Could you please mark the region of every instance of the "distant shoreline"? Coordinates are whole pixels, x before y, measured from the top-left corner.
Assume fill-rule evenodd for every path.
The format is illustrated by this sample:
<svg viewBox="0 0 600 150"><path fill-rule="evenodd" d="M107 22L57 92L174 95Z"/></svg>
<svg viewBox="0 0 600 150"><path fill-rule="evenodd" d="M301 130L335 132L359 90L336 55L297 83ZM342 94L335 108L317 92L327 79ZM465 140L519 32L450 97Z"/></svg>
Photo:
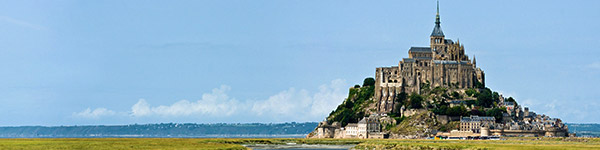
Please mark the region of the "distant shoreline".
<svg viewBox="0 0 600 150"><path fill-rule="evenodd" d="M185 124L175 123L147 124L115 125L96 125L52 126L22 126L0 127L0 138L8 139L13 138L305 138L307 134L313 131L319 123L311 122L300 123L293 122L289 123L221 123L205 124L183 123ZM592 123L567 123L571 133L576 133L578 137L600 137L600 124Z"/></svg>
<svg viewBox="0 0 600 150"><path fill-rule="evenodd" d="M95 125L73 126L54 126L53 127L39 126L0 127L0 138L304 138L309 133L314 130L317 125L317 122L310 122L300 123L293 122L289 123L230 123L202 124L186 123L182 124L178 123L146 124L120 125Z"/></svg>
<svg viewBox="0 0 600 150"><path fill-rule="evenodd" d="M266 135L256 134L246 135L242 135L228 134L226 135L215 135L193 136L165 136L143 135L101 135L79 136L72 136L50 135L34 136L30 137L26 136L22 137L10 136L6 136L0 135L0 139L8 139L31 138L208 138L206 139L213 138L305 138L307 134L284 134Z"/></svg>

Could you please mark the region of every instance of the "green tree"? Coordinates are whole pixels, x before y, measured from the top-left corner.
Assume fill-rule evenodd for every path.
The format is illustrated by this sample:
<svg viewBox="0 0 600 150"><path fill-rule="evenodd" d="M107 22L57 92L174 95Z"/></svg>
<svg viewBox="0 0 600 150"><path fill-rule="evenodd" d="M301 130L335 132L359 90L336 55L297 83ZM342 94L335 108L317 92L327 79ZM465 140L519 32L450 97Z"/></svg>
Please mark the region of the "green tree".
<svg viewBox="0 0 600 150"><path fill-rule="evenodd" d="M394 107L393 113L400 113L400 110L402 106L406 104L408 96L408 94L404 92L400 92L402 93L396 95L396 97L394 101L396 103Z"/></svg>
<svg viewBox="0 0 600 150"><path fill-rule="evenodd" d="M367 77L369 78L365 78L363 82L363 87L368 86L374 86L375 84L375 79L371 77Z"/></svg>
<svg viewBox="0 0 600 150"><path fill-rule="evenodd" d="M433 109L433 113L440 115L447 115L448 107L448 105L441 105L440 107Z"/></svg>
<svg viewBox="0 0 600 150"><path fill-rule="evenodd" d="M454 91L452 94L452 97L455 99L461 99L462 97L458 92Z"/></svg>
<svg viewBox="0 0 600 150"><path fill-rule="evenodd" d="M492 96L491 90L487 89L484 89L477 97L477 101L476 105L479 106L486 107L486 108L490 107L493 103L494 100Z"/></svg>
<svg viewBox="0 0 600 150"><path fill-rule="evenodd" d="M506 112L506 109L502 107L503 108L495 108L491 109L486 112L486 116L491 116L495 117L496 121L497 122L501 122L503 115L504 112Z"/></svg>
<svg viewBox="0 0 600 150"><path fill-rule="evenodd" d="M329 123L336 122L336 121L341 123L345 126L348 123L356 122L365 116L365 111L363 107L367 105L364 104L374 95L374 86L365 86L367 87L355 88L350 88L348 98L341 104L337 107L335 111L331 112L327 120Z"/></svg>
<svg viewBox="0 0 600 150"><path fill-rule="evenodd" d="M476 80L478 79L474 79L475 81L475 87L480 89L484 89L485 88L484 84L478 81Z"/></svg>
<svg viewBox="0 0 600 150"><path fill-rule="evenodd" d="M515 99L512 97L510 97L505 101L510 102L515 102Z"/></svg>
<svg viewBox="0 0 600 150"><path fill-rule="evenodd" d="M440 94L444 93L448 90L446 88L439 86L435 87L434 89L432 89L431 93Z"/></svg>
<svg viewBox="0 0 600 150"><path fill-rule="evenodd" d="M468 89L464 92L469 96L475 96L476 97L478 93L475 89Z"/></svg>
<svg viewBox="0 0 600 150"><path fill-rule="evenodd" d="M398 103L402 103L406 102L408 95L408 94L404 92L400 92L402 93L396 95L395 102Z"/></svg>
<svg viewBox="0 0 600 150"><path fill-rule="evenodd" d="M486 114L486 112L481 108L477 106L475 108L471 109L470 114L471 115L485 116Z"/></svg>
<svg viewBox="0 0 600 150"><path fill-rule="evenodd" d="M430 86L430 82L428 81L424 82L426 83L421 83L420 85L421 91L426 92L424 93L429 93L427 92L431 91Z"/></svg>
<svg viewBox="0 0 600 150"><path fill-rule="evenodd" d="M450 116L466 116L468 113L465 107L461 105L462 106L455 106L447 109L447 110L446 114Z"/></svg>
<svg viewBox="0 0 600 150"><path fill-rule="evenodd" d="M514 98L510 97L505 101L510 102L514 102L514 105L518 105L518 104Z"/></svg>
<svg viewBox="0 0 600 150"><path fill-rule="evenodd" d="M419 108L423 108L422 104L423 98L421 95L414 93L413 92L410 96L410 108L419 109Z"/></svg>
<svg viewBox="0 0 600 150"><path fill-rule="evenodd" d="M447 99L451 99L451 97L446 93L442 93L442 95L441 96Z"/></svg>
<svg viewBox="0 0 600 150"><path fill-rule="evenodd" d="M499 101L499 97L500 97L498 92L492 92L492 97L493 101Z"/></svg>
<svg viewBox="0 0 600 150"><path fill-rule="evenodd" d="M477 103L477 101L475 100L467 100L465 101L464 101L467 106L476 105Z"/></svg>
<svg viewBox="0 0 600 150"><path fill-rule="evenodd" d="M353 104L352 100L349 99L345 101L344 106L345 108L352 109L354 106L354 102Z"/></svg>

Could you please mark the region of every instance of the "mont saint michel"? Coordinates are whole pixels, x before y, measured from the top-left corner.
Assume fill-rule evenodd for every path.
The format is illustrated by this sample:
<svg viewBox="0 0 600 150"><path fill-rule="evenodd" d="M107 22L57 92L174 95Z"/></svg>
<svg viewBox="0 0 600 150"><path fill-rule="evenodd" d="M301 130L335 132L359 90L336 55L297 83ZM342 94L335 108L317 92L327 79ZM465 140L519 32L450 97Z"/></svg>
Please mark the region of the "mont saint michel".
<svg viewBox="0 0 600 150"><path fill-rule="evenodd" d="M446 39L442 29L438 3L434 26L429 38L430 45L426 47L409 47L408 52L408 58L402 58L396 66L376 68L375 77L365 79L362 86L358 85L350 88L348 96L307 138L424 138L429 137L463 139L493 139L502 136L551 137L559 137L576 136L568 134L568 127L559 119L530 111L528 107L522 107L513 97L505 97L497 92L493 91L485 86L485 72L477 66L475 56L470 58L465 51L464 45L458 40Z"/></svg>
<svg viewBox="0 0 600 150"><path fill-rule="evenodd" d="M75 0L42 1L36 0L3 0L0 10L0 150L94 149L136 149L265 150L269 149L308 150L324 149L333 150L483 150L600 149L600 54L597 46L600 42L600 1L488 0L381 0L375 1L319 0L198 0L188 1L106 0L97 1Z"/></svg>

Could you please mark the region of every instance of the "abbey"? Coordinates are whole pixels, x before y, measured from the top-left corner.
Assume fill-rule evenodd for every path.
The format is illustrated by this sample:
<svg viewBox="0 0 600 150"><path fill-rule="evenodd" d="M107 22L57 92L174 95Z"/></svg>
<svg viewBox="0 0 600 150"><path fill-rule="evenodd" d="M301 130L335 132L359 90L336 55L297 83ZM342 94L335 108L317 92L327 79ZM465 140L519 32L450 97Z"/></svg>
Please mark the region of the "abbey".
<svg viewBox="0 0 600 150"><path fill-rule="evenodd" d="M484 73L481 69L476 66L475 58L472 60L466 55L464 47L459 41L455 42L449 39L446 39L440 25L439 6L438 4L435 26L430 36L430 47L412 47L408 50L409 58L403 58L398 64L398 66L384 67L376 68L375 97L374 98L377 103L377 108L379 113L387 113L392 111L394 106L394 100L398 94L402 92L409 93L415 92L420 94L421 86L440 87L445 87L455 89L462 89L485 86Z"/></svg>

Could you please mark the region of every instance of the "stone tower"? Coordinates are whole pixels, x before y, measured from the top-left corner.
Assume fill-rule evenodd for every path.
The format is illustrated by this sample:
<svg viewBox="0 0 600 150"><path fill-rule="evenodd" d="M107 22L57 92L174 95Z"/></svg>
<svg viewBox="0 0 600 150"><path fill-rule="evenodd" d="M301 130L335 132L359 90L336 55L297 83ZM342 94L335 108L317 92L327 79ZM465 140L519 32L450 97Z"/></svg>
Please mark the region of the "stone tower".
<svg viewBox="0 0 600 150"><path fill-rule="evenodd" d="M435 26L430 37L430 47L435 51L443 49L445 42L444 42L445 37L441 28L440 24L439 5L439 0L437 3L437 10L436 17Z"/></svg>

